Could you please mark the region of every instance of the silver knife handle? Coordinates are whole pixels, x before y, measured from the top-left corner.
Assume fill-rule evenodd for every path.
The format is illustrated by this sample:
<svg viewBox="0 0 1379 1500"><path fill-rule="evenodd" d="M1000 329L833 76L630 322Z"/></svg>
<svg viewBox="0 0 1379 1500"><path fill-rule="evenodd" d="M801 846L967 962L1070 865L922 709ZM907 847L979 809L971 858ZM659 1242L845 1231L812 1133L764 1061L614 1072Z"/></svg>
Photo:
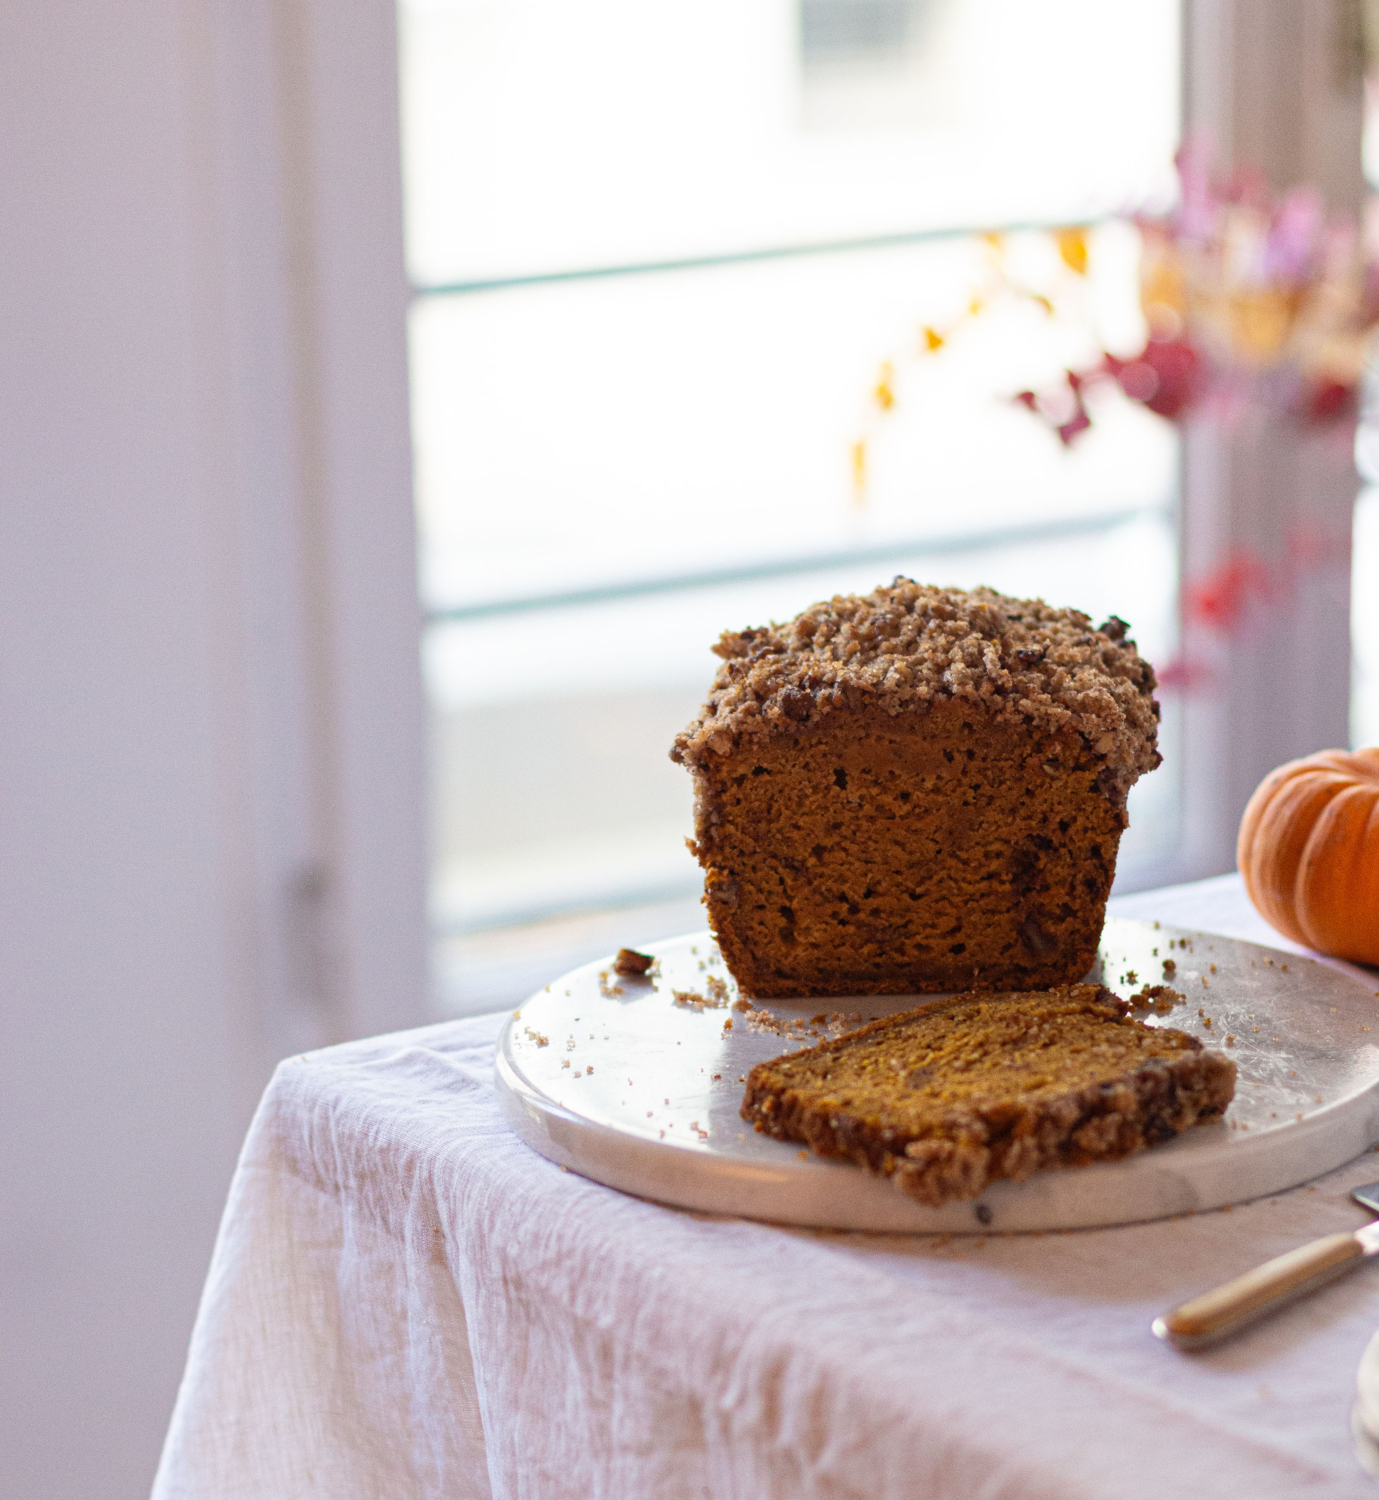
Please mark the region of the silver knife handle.
<svg viewBox="0 0 1379 1500"><path fill-rule="evenodd" d="M1355 1233L1341 1233L1321 1238L1280 1256L1223 1285L1193 1298L1153 1321L1154 1335L1183 1349L1196 1349L1231 1335L1257 1319L1310 1292L1350 1270L1365 1258L1365 1248Z"/></svg>

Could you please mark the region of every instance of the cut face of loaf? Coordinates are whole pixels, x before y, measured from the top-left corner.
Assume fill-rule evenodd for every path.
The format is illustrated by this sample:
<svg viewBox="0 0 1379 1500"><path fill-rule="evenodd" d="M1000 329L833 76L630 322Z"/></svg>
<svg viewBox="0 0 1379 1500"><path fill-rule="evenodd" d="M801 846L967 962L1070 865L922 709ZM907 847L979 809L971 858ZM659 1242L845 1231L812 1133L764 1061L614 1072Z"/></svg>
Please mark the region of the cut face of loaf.
<svg viewBox="0 0 1379 1500"><path fill-rule="evenodd" d="M1124 822L1124 795L1106 788L1101 760L1078 733L1034 735L1021 724L994 720L968 700L940 700L925 714L892 715L878 708L836 712L787 736L744 738L728 752L696 761L696 851L706 873L705 902L721 952L744 993L758 997L1038 988L1082 979L1094 961Z"/></svg>
<svg viewBox="0 0 1379 1500"><path fill-rule="evenodd" d="M821 1156L843 1157L894 1179L902 1189L927 1206L976 1197L995 1179L1023 1179L1037 1169L1124 1157L1223 1113L1234 1095L1235 1063L1179 1030L1147 1026L1127 1014L1127 1005L1101 986L1077 985L1042 993L962 996L873 1023L840 1039L756 1066L749 1075L741 1114L764 1133L805 1144Z"/></svg>

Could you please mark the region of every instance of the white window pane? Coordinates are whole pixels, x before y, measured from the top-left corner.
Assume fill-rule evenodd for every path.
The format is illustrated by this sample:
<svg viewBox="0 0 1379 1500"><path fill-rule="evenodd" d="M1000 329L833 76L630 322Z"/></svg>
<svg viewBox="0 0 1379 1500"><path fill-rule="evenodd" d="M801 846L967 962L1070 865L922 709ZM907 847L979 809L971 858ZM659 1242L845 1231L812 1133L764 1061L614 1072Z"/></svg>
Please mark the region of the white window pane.
<svg viewBox="0 0 1379 1500"><path fill-rule="evenodd" d="M414 427L425 597L439 607L884 542L1169 502L1176 482L1176 442L1165 422L1109 392L1098 404L1096 425L1071 449L1009 397L1025 386L1043 387L1096 355L1084 329L1054 323L1028 303L989 313L967 326L936 358L912 356L922 324L948 324L979 280L983 247L967 242L548 286L417 302L412 325ZM1103 269L1087 293L1102 335L1130 348L1138 334L1132 233L1107 227L1094 241L1093 265ZM867 406L880 362L896 357L898 406L882 418ZM862 431L869 435L871 480L865 507L853 503L851 445ZM1034 264L1053 252L1041 235L1015 245Z"/></svg>
<svg viewBox="0 0 1379 1500"><path fill-rule="evenodd" d="M1018 296L968 319L973 290L991 285L991 247L971 238L645 274L559 279L564 272L909 233L930 226L1089 218L1169 191L1177 109L1177 0L1111 6L1092 0L714 0L692 9L631 0L405 0L401 9L409 254L419 284L546 276L541 283L416 300L410 335L422 595L437 616L425 643L433 716L435 901L443 984L511 960L495 927L542 917L550 954L586 920L552 914L653 901L667 921L700 886L682 839L690 830L690 776L666 758L671 740L698 708L716 663L707 649L723 628L782 618L837 590L868 590L900 570L929 581L988 585L1131 620L1145 655L1164 662L1175 650L1177 442L1170 427L1107 390L1091 396L1095 426L1070 450L1011 398L1140 343L1134 231L1112 223L1094 231L1091 278L1076 278L1043 234L1006 237L1014 280L1049 290L1079 314L1052 319ZM1177 841L1177 729L1167 709L1164 768L1136 790L1120 868L1136 883L1151 877ZM559 609L482 611L543 595L625 590L737 568L759 570L753 581L670 589ZM1044 541L1002 542L1013 530L1080 519L1089 529ZM895 364L896 408L883 415L871 398L883 360ZM852 447L865 439L866 504L856 504ZM920 355L925 326L946 331L940 357Z"/></svg>
<svg viewBox="0 0 1379 1500"><path fill-rule="evenodd" d="M429 283L691 255L954 223L980 225L1116 210L1167 190L1177 123L1178 0L758 0L702 0L694 6L635 0L406 0L400 10L409 258L417 281Z"/></svg>

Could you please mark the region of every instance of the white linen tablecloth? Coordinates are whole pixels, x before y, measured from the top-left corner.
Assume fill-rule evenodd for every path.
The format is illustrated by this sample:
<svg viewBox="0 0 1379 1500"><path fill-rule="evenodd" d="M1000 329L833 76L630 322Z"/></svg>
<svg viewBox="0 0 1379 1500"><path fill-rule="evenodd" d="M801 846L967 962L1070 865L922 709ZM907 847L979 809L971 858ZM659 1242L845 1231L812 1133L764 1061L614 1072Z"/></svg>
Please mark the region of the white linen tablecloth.
<svg viewBox="0 0 1379 1500"><path fill-rule="evenodd" d="M1373 1153L1309 1186L1249 1206L1147 1225L1057 1234L945 1238L823 1233L692 1214L633 1199L563 1171L525 1149L502 1124L491 1090L493 1041L504 1017L495 1015L338 1047L283 1062L259 1107L234 1180L154 1492L155 1500L428 1497L803 1500L844 1497L986 1500L1158 1500L1177 1495L1331 1500L1374 1492L1353 1456L1348 1424L1359 1357L1379 1321L1379 1270L1366 1268L1219 1350L1190 1357L1158 1344L1148 1324L1164 1308L1311 1237L1364 1223L1347 1190L1379 1176ZM1286 946L1249 910L1235 876L1118 901L1115 910Z"/></svg>

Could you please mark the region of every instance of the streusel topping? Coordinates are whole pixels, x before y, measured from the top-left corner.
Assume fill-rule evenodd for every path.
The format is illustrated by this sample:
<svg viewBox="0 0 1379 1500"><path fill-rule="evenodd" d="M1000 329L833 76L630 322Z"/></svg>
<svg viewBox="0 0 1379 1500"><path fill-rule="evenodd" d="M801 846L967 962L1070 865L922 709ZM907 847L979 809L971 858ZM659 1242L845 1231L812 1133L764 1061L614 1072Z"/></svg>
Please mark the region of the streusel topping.
<svg viewBox="0 0 1379 1500"><path fill-rule="evenodd" d="M700 715L675 741L672 760L701 765L756 736L792 733L830 713L876 706L894 716L925 713L936 700L968 701L1001 722L1024 722L1038 734L1074 730L1103 762L1108 786L1123 795L1139 775L1159 765L1154 671L1127 637L1128 625L1115 616L1093 629L1089 615L1037 601L1013 599L986 588L965 590L924 585L901 577L865 596L839 596L813 605L789 623L725 632L713 650L724 659Z"/></svg>

